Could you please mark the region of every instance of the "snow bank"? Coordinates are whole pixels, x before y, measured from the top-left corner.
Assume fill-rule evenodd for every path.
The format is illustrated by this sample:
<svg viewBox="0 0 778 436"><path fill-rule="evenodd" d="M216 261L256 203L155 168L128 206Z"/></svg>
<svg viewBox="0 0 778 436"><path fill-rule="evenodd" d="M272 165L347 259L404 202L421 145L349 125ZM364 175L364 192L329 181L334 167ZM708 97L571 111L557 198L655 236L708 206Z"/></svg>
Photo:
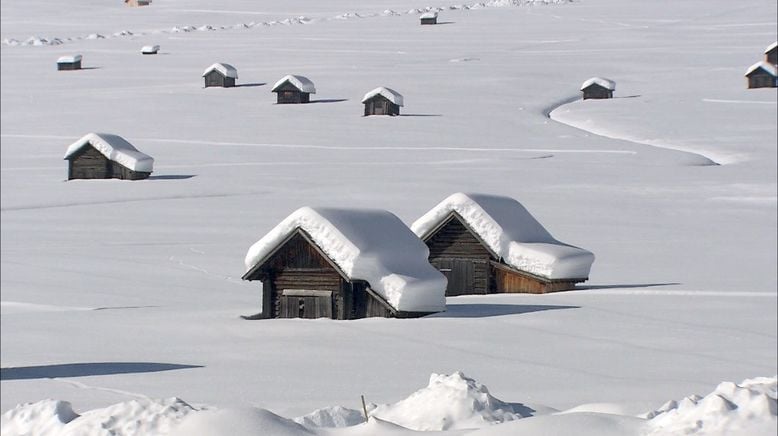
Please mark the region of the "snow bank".
<svg viewBox="0 0 778 436"><path fill-rule="evenodd" d="M455 193L444 200L412 224L411 228L422 240L447 218L451 212L456 212L490 249L507 264L517 269L552 279L587 279L595 256L589 251L557 241L517 200L508 197L480 194Z"/></svg>
<svg viewBox="0 0 778 436"><path fill-rule="evenodd" d="M414 312L436 312L445 310L445 296L446 278L428 263L428 248L394 215L384 210L320 208L303 207L295 211L251 247L246 255L245 264L247 271L263 261L279 244L298 228L304 230L318 247L336 264L349 279L367 281L372 289L386 299L388 303L398 310Z"/></svg>
<svg viewBox="0 0 778 436"><path fill-rule="evenodd" d="M404 100L402 95L395 91L389 88L383 87L379 87L372 90L365 94L361 102L363 103L377 95L380 95L384 97L394 104L402 107Z"/></svg>
<svg viewBox="0 0 778 436"><path fill-rule="evenodd" d="M670 401L657 410L646 414L650 421L651 435L693 434L698 435L718 435L731 434L754 435L774 435L778 430L778 408L776 400L778 396L778 377L761 377L746 380L739 384L724 382L718 385L714 391L705 397L695 395L685 398L679 402Z"/></svg>
<svg viewBox="0 0 778 436"><path fill-rule="evenodd" d="M177 398L156 400L147 399L127 401L105 408L92 410L79 416L72 409L70 403L63 401L47 400L19 405L3 414L0 420L3 435L70 436L97 435L128 436L143 434L165 434L185 416L196 409Z"/></svg>
<svg viewBox="0 0 778 436"><path fill-rule="evenodd" d="M238 79L237 69L229 64L223 63L215 63L209 67L204 71L202 75L203 77L210 72L215 70L219 72L226 77Z"/></svg>
<svg viewBox="0 0 778 436"><path fill-rule="evenodd" d="M275 83L271 91L271 92L275 92L281 85L288 81L302 92L314 94L316 93L315 87L312 81L307 78L303 76L295 75L286 75Z"/></svg>
<svg viewBox="0 0 778 436"><path fill-rule="evenodd" d="M170 432L170 436L251 436L262 435L285 436L308 436L314 434L296 422L279 416L267 410L258 408L228 408L224 409L203 411L187 416Z"/></svg>
<svg viewBox="0 0 778 436"><path fill-rule="evenodd" d="M515 412L512 406L493 397L485 386L459 372L448 375L431 374L428 386L415 392L407 398L396 403L376 406L369 410L369 415L409 428L422 431L477 428L522 418L523 416Z"/></svg>
<svg viewBox="0 0 778 436"><path fill-rule="evenodd" d="M778 76L778 69L773 65L765 61L761 61L754 64L747 69L745 76L747 76L759 69L761 69L773 76Z"/></svg>
<svg viewBox="0 0 778 436"><path fill-rule="evenodd" d="M96 149L110 160L115 161L128 168L134 171L145 172L153 172L153 158L139 151L123 138L117 135L104 133L89 133L69 146L66 152L64 159L66 160L76 153L82 148L90 144Z"/></svg>
<svg viewBox="0 0 778 436"><path fill-rule="evenodd" d="M611 80L605 78L599 77L594 77L585 81L581 86L580 90L584 91L583 90L594 84L596 84L611 91L615 90L615 82Z"/></svg>

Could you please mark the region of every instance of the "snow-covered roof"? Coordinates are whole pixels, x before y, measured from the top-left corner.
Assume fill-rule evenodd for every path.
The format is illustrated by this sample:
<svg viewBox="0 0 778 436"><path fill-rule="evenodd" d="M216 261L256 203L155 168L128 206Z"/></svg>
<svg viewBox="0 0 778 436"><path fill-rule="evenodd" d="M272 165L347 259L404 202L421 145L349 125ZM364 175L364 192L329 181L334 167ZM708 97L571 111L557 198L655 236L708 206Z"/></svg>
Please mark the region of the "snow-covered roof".
<svg viewBox="0 0 778 436"><path fill-rule="evenodd" d="M286 82L290 83L297 88L302 92L314 94L316 93L315 87L312 81L307 78L303 76L295 75L287 75L282 78L276 82L271 91L271 92L275 92L280 86Z"/></svg>
<svg viewBox="0 0 778 436"><path fill-rule="evenodd" d="M437 312L445 309L446 278L428 262L429 251L426 245L413 234L401 220L385 210L321 208L304 207L295 211L249 248L245 260L247 272L264 262L281 243L298 229L305 231L311 239L350 280L364 280L393 307L399 311L420 312Z"/></svg>
<svg viewBox="0 0 778 436"><path fill-rule="evenodd" d="M403 106L403 96L397 92L389 88L385 87L378 87L367 93L363 96L362 103L364 103L377 95L380 95L388 99L389 101L398 106Z"/></svg>
<svg viewBox="0 0 778 436"><path fill-rule="evenodd" d="M589 251L557 241L519 202L512 198L485 194L455 193L444 200L412 224L411 228L420 238L424 239L440 226L454 212L460 216L471 231L475 233L486 246L506 264L519 270L551 279L587 278L595 256Z"/></svg>
<svg viewBox="0 0 778 436"><path fill-rule="evenodd" d="M82 60L82 55L78 54L74 55L68 55L62 56L58 58L57 63L74 63Z"/></svg>
<svg viewBox="0 0 778 436"><path fill-rule="evenodd" d="M117 162L133 171L144 172L152 172L153 168L153 158L139 151L132 145L123 138L117 135L104 133L89 133L69 146L66 152L64 159L68 159L84 147L90 144L96 149L110 160Z"/></svg>
<svg viewBox="0 0 778 436"><path fill-rule="evenodd" d="M583 90L594 84L595 84L612 91L615 90L615 82L611 80L605 78L599 77L594 77L585 81L581 86L580 90L584 91Z"/></svg>
<svg viewBox="0 0 778 436"><path fill-rule="evenodd" d="M766 54L778 48L778 41L777 41L775 42L774 42L767 47L764 52Z"/></svg>
<svg viewBox="0 0 778 436"><path fill-rule="evenodd" d="M431 12L427 12L420 15L420 18L423 19L437 18L438 14L438 13L433 11Z"/></svg>
<svg viewBox="0 0 778 436"><path fill-rule="evenodd" d="M145 45L147 46L143 46L141 50L143 54L144 53L156 53L160 48L160 46L158 45Z"/></svg>
<svg viewBox="0 0 778 436"><path fill-rule="evenodd" d="M754 64L746 70L745 77L751 74L757 70L760 69L764 70L774 77L778 76L778 71L775 66L765 61L761 61Z"/></svg>
<svg viewBox="0 0 778 436"><path fill-rule="evenodd" d="M215 70L219 72L226 77L236 78L237 80L238 76L236 68L228 64L224 63L215 63L207 68L202 75L203 76L207 75L211 71Z"/></svg>

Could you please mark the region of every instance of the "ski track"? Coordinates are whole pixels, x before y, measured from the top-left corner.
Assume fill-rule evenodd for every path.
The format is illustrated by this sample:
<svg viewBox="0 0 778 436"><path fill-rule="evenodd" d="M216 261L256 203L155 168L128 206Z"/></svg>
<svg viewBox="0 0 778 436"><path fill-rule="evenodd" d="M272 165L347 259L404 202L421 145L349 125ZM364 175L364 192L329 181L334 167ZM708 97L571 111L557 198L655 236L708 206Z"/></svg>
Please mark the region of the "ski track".
<svg viewBox="0 0 778 436"><path fill-rule="evenodd" d="M193 264L187 263L180 259L176 257L171 255L168 260L182 267L194 270L202 273L212 278L215 278L243 286L244 284L242 280L233 277L212 273L206 269Z"/></svg>
<svg viewBox="0 0 778 436"><path fill-rule="evenodd" d="M51 378L50 380L56 381L70 385L79 389L92 390L96 390L113 393L130 397L134 398L150 400L150 397L143 394L122 390L110 388L88 385L84 383L60 378Z"/></svg>
<svg viewBox="0 0 778 436"><path fill-rule="evenodd" d="M14 38L4 38L2 44L8 46L34 46L59 45L74 41L93 40L164 33L186 33L198 31L212 31L262 28L283 25L305 25L318 22L329 22L341 20L408 15L418 15L429 11L437 12L448 10L475 10L488 7L531 6L536 4L543 5L556 5L569 3L574 0L488 0L484 2L443 6L428 6L421 8L413 8L403 12L387 9L379 13L367 13L347 12L326 18L310 18L301 16L263 22L253 22L214 26L206 24L198 26L186 25L175 26L171 28L139 32L134 32L130 30L121 30L108 35L90 33L84 36L68 37L63 38L30 36L22 41ZM256 15L268 15L272 13L262 12L215 10L175 10L193 12Z"/></svg>

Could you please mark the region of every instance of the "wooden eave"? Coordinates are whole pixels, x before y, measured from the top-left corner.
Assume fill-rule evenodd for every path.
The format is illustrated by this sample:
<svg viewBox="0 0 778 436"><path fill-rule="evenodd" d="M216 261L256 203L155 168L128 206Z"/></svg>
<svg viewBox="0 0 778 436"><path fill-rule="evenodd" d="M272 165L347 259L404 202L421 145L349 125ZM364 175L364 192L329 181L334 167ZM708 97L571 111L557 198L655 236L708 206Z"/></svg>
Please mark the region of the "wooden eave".
<svg viewBox="0 0 778 436"><path fill-rule="evenodd" d="M500 256L490 248L476 232L472 230L472 229L462 217L462 216L455 211L452 211L434 227L424 235L421 238L425 243L453 219L457 219L468 231L490 254L495 259L500 259Z"/></svg>
<svg viewBox="0 0 778 436"><path fill-rule="evenodd" d="M348 276L313 240L308 233L301 228L299 226L294 230L266 255L242 276L242 280L249 280L248 277L252 276L259 270L263 268L265 263L274 255L290 240L295 236L299 234L327 261L329 265L333 267L344 280L349 281L353 281Z"/></svg>
<svg viewBox="0 0 778 436"><path fill-rule="evenodd" d="M572 278L552 279L515 268L505 263L504 261L500 260L499 262L491 261L491 265L497 269L499 269L521 275L531 278L544 283L576 282L583 282L588 280L588 277L584 278Z"/></svg>

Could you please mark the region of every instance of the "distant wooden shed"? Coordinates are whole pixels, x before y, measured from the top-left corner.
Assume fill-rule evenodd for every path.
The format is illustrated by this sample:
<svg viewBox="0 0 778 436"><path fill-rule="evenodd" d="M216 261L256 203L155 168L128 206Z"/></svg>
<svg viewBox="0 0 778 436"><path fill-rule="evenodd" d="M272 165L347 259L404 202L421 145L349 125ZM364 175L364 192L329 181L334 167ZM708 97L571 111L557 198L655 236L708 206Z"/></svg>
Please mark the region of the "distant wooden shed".
<svg viewBox="0 0 778 436"><path fill-rule="evenodd" d="M765 49L766 62L778 67L778 41L773 43Z"/></svg>
<svg viewBox="0 0 778 436"><path fill-rule="evenodd" d="M582 91L584 100L589 99L605 99L612 98L615 87L615 82L606 78L594 77L585 81L581 86L580 90Z"/></svg>
<svg viewBox="0 0 778 436"><path fill-rule="evenodd" d="M243 276L244 281L262 281L262 312L246 319L277 318L315 318L352 319L368 317L418 317L445 309L445 278L429 264L426 258L426 247L397 217L386 211L304 207L291 214L249 249L245 262L247 271Z"/></svg>
<svg viewBox="0 0 778 436"><path fill-rule="evenodd" d="M153 158L139 151L123 138L117 135L102 133L89 133L68 147L64 159L68 161L68 180L77 179L112 179L138 180L148 178L153 170Z"/></svg>
<svg viewBox="0 0 778 436"><path fill-rule="evenodd" d="M775 65L762 61L754 64L748 69L745 75L748 82L748 88L773 88L778 87L778 69Z"/></svg>
<svg viewBox="0 0 778 436"><path fill-rule="evenodd" d="M400 109L404 104L404 100L402 95L392 89L385 87L378 87L365 94L362 100L364 107L364 116L375 115L388 115L395 116L400 114Z"/></svg>
<svg viewBox="0 0 778 436"><path fill-rule="evenodd" d="M153 1L151 0L125 0L125 4L132 7L147 6Z"/></svg>
<svg viewBox="0 0 778 436"><path fill-rule="evenodd" d="M205 82L205 87L234 87L237 77L238 79L237 69L231 65L224 63L214 63L203 72L202 76Z"/></svg>
<svg viewBox="0 0 778 436"><path fill-rule="evenodd" d="M512 198L479 194L456 193L450 196L414 223L411 228L428 246L430 263L441 271L448 279L446 296L472 294L511 293L545 293L573 289L576 283L586 281L594 256L588 251L556 241L529 213L522 205Z"/></svg>
<svg viewBox="0 0 778 436"><path fill-rule="evenodd" d="M158 53L160 49L160 45L146 45L141 48L141 53L144 55L154 55Z"/></svg>
<svg viewBox="0 0 778 436"><path fill-rule="evenodd" d="M62 56L57 60L57 70L80 70L82 67L82 57L81 54Z"/></svg>
<svg viewBox="0 0 778 436"><path fill-rule="evenodd" d="M276 82L271 91L277 93L277 104L292 104L309 103L310 99L310 94L316 94L315 85L307 77L296 75L287 75Z"/></svg>
<svg viewBox="0 0 778 436"><path fill-rule="evenodd" d="M428 12L421 14L420 19L420 24L423 25L432 25L437 24L438 13L433 11L429 12Z"/></svg>

